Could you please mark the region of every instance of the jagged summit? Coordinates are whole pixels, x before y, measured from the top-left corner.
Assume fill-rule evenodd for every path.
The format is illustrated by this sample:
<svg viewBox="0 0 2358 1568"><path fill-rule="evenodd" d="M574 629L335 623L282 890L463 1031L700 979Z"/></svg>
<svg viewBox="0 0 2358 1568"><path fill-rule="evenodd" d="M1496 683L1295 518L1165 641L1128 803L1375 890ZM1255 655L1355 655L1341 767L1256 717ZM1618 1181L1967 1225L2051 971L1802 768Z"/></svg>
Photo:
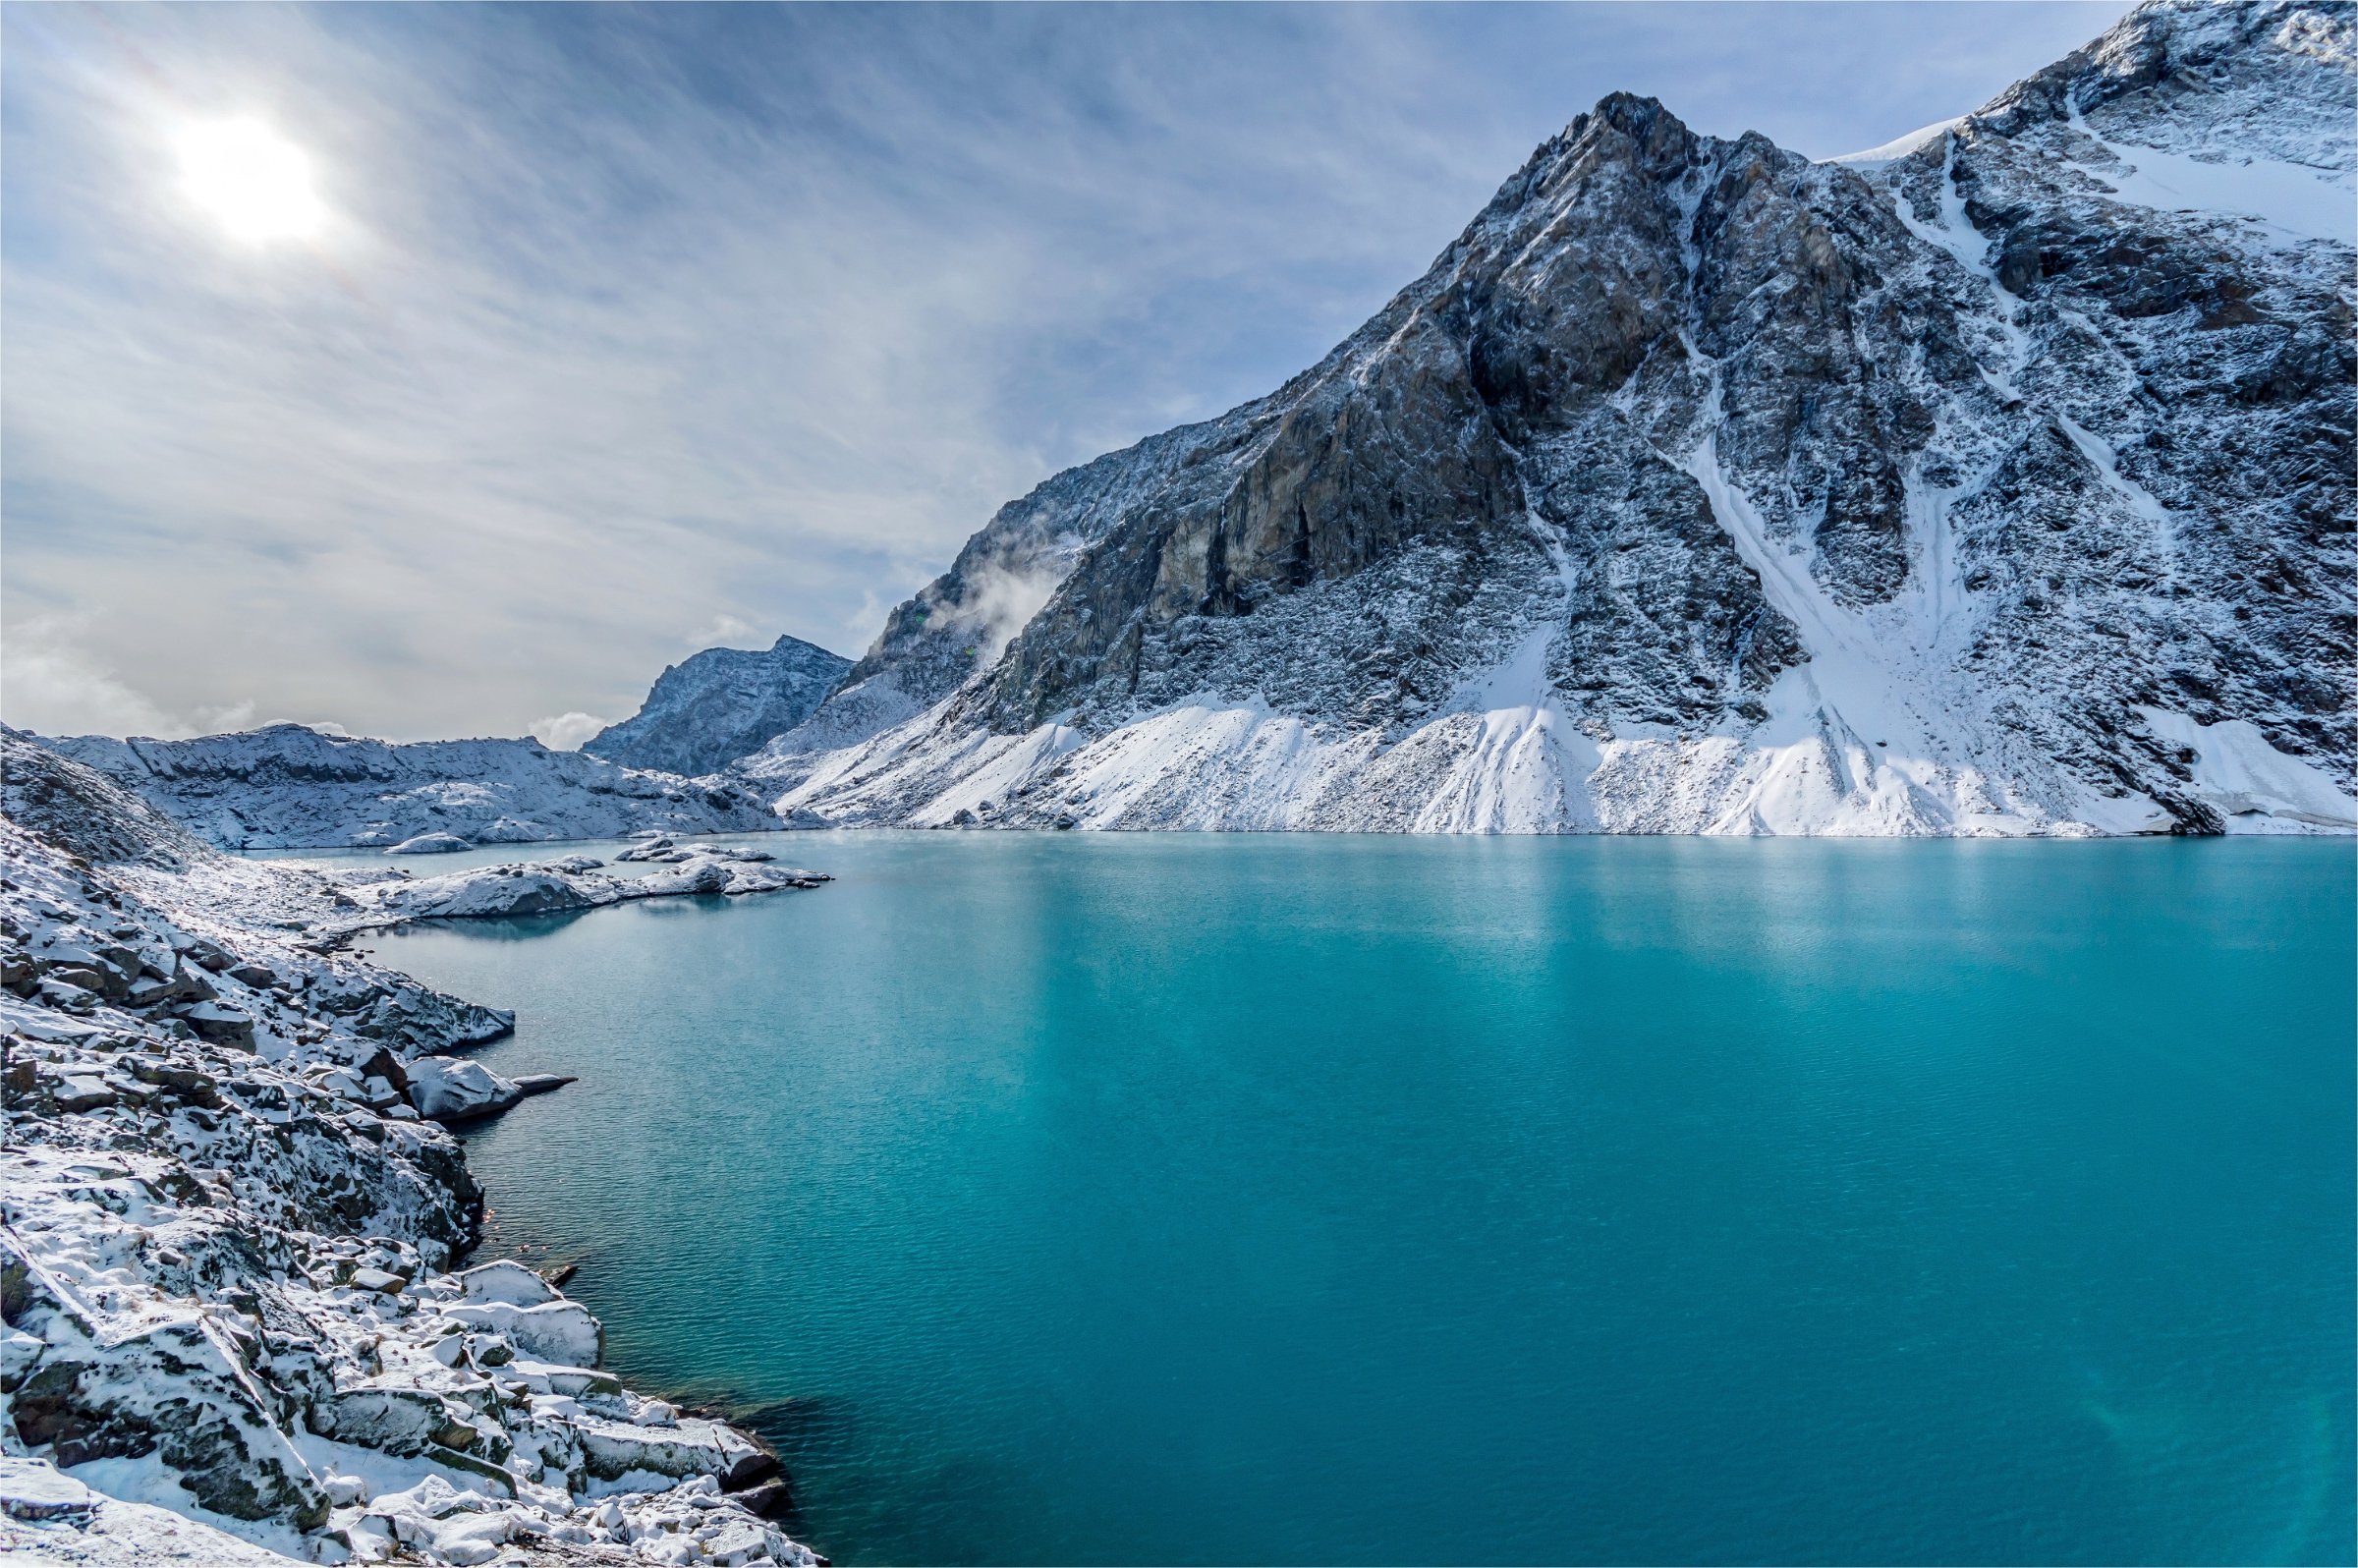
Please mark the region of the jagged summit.
<svg viewBox="0 0 2358 1568"><path fill-rule="evenodd" d="M766 650L708 648L662 672L637 715L604 729L582 746L583 751L625 765L693 777L712 772L804 721L842 681L852 661L791 636L782 636Z"/></svg>
<svg viewBox="0 0 2358 1568"><path fill-rule="evenodd" d="M2352 815L2351 406L2352 27L2347 5L2152 6L1958 122L1856 161L1814 163L1758 136L1702 137L1654 99L1613 93L1542 145L1426 273L1321 361L1268 396L1059 476L992 520L947 574L901 608L839 695L739 771L778 793L780 810L852 822L1512 830L1933 833L2139 831L2347 825ZM1009 605L1039 605L997 650Z"/></svg>

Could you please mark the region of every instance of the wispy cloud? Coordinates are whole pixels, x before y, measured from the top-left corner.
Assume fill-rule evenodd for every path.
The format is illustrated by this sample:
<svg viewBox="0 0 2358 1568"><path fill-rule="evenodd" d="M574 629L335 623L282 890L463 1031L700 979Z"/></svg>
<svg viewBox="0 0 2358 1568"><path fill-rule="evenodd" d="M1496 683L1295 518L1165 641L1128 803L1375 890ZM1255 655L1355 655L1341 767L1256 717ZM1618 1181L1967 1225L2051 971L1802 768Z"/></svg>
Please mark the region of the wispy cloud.
<svg viewBox="0 0 2358 1568"><path fill-rule="evenodd" d="M855 654L887 606L940 567L996 506L1059 467L1257 394L1312 361L1424 266L1541 137L1613 86L1655 91L1703 130L1760 129L1816 155L1867 144L1964 107L2095 31L2122 6L1418 8L7 7L0 114L7 376L0 389L12 720L54 729L186 728L243 701L392 735L519 732L537 714L629 711L690 627L758 645L784 630ZM172 127L229 112L260 116L310 152L330 222L319 244L256 251L211 231L173 183ZM68 628L18 656L26 626Z"/></svg>
<svg viewBox="0 0 2358 1568"><path fill-rule="evenodd" d="M536 719L527 732L553 751L575 751L606 727L608 721L593 715L577 711Z"/></svg>

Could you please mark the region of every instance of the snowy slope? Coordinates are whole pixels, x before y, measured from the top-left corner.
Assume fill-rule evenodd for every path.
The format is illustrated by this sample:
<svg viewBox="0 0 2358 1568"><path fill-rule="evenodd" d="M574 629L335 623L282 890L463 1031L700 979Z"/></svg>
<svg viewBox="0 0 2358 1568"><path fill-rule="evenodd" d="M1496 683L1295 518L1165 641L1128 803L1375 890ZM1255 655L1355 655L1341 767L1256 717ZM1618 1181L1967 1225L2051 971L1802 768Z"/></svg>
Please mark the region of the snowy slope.
<svg viewBox="0 0 2358 1568"><path fill-rule="evenodd" d="M630 1392L599 1365L603 1334L590 1313L512 1260L456 1265L479 1235L485 1198L441 1125L526 1090L450 1051L505 1032L514 1017L443 995L329 947L352 924L447 912L447 895L412 911L359 911L355 873L239 860L211 849L100 774L6 732L0 742L0 1028L8 1042L0 1273L8 1283L0 1414L0 1554L15 1562L223 1564L295 1560L433 1563L636 1561L813 1564L814 1555L762 1522L786 1502L775 1462L735 1429ZM606 879L570 877L565 885L598 900ZM701 884L705 872L686 863L667 875ZM376 873L428 896L393 867Z"/></svg>
<svg viewBox="0 0 2358 1568"><path fill-rule="evenodd" d="M393 845L427 834L447 834L469 843L520 843L622 836L646 830L699 832L758 830L779 825L758 797L724 780L699 780L631 769L593 756L547 751L535 740L477 740L402 744L334 736L290 723L182 742L83 736L40 743L101 771L220 847L256 848Z"/></svg>
<svg viewBox="0 0 2358 1568"><path fill-rule="evenodd" d="M2352 457L2353 54L2347 5L2158 5L1965 117L1849 159L1813 164L1764 140L1697 137L1655 101L1615 94L1542 147L1428 273L1318 365L1264 399L1061 476L994 519L946 576L901 608L836 699L732 771L800 822L1502 831L1937 834L2300 830L2353 826Z"/></svg>
<svg viewBox="0 0 2358 1568"><path fill-rule="evenodd" d="M852 661L792 637L783 636L766 650L708 648L662 672L638 714L596 734L580 750L627 766L693 777L713 772L803 722L841 682Z"/></svg>

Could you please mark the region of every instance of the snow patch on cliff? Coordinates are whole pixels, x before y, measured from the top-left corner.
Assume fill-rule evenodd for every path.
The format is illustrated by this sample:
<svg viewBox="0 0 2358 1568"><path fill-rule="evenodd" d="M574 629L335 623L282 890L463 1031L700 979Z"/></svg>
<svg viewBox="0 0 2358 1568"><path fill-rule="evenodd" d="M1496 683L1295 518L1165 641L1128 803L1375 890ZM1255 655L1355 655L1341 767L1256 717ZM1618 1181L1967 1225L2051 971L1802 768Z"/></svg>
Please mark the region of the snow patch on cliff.
<svg viewBox="0 0 2358 1568"><path fill-rule="evenodd" d="M2338 788L2323 770L2274 748L2253 724L2238 719L2205 725L2186 715L2149 707L2141 710L2154 733L2196 754L2192 768L2195 794L2224 816L2229 833L2358 830L2358 801Z"/></svg>
<svg viewBox="0 0 2358 1568"><path fill-rule="evenodd" d="M2098 159L2074 160L2074 167L2108 186L2119 200L2162 211L2211 213L2248 219L2273 231L2277 245L2323 240L2349 244L2358 233L2358 177L2348 167L2319 167L2252 154L2216 159L2105 139L2090 126L2074 105L2069 127L2096 147Z"/></svg>

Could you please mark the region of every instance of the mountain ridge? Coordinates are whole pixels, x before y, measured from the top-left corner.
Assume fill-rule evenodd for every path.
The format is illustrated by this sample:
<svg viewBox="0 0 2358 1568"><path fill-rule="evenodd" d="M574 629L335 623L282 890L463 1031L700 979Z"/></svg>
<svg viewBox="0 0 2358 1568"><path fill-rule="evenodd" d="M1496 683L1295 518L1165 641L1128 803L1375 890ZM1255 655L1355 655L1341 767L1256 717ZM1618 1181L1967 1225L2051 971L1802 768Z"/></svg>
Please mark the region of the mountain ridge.
<svg viewBox="0 0 2358 1568"><path fill-rule="evenodd" d="M804 721L840 683L853 661L791 636L783 635L767 649L707 648L662 670L636 715L604 728L581 746L582 751L627 766L692 777L711 773Z"/></svg>
<svg viewBox="0 0 2358 1568"><path fill-rule="evenodd" d="M246 774L216 765L223 742L61 742L224 843L375 842L399 828L513 838L790 824L1425 831L1988 834L2347 830L2358 823L2358 621L2353 592L2352 226L2358 219L2358 60L2348 0L2220 7L2158 0L1980 108L1866 152L1813 162L1757 135L1700 136L1654 98L1611 93L1540 145L1424 273L1315 364L1264 396L1062 472L1001 508L852 662L787 639L765 653L715 648L664 671L642 711L589 747L717 777L653 779L596 760L407 749L418 789L279 777L311 741L249 742Z"/></svg>
<svg viewBox="0 0 2358 1568"><path fill-rule="evenodd" d="M220 848L390 847L424 836L450 847L613 837L647 831L682 832L759 831L781 825L756 795L727 779L693 780L631 768L581 753L553 752L530 738L399 743L330 734L292 723L176 742L140 737L24 737L98 771Z"/></svg>
<svg viewBox="0 0 2358 1568"><path fill-rule="evenodd" d="M1541 146L1427 272L1319 363L1268 396L1057 476L993 518L951 571L900 608L836 700L733 771L791 811L846 823L1760 832L2105 832L2343 825L2350 820L2349 378L2348 247L2177 197L2212 169L2328 213L2350 211L2351 9L2287 3L2221 9L2152 5L1912 149L1863 168L1807 160L1759 137L1698 137L1655 100L1614 93ZM995 660L942 661L942 648L977 645L972 564L1055 585ZM2283 787L2258 795L2218 781L2258 768Z"/></svg>

